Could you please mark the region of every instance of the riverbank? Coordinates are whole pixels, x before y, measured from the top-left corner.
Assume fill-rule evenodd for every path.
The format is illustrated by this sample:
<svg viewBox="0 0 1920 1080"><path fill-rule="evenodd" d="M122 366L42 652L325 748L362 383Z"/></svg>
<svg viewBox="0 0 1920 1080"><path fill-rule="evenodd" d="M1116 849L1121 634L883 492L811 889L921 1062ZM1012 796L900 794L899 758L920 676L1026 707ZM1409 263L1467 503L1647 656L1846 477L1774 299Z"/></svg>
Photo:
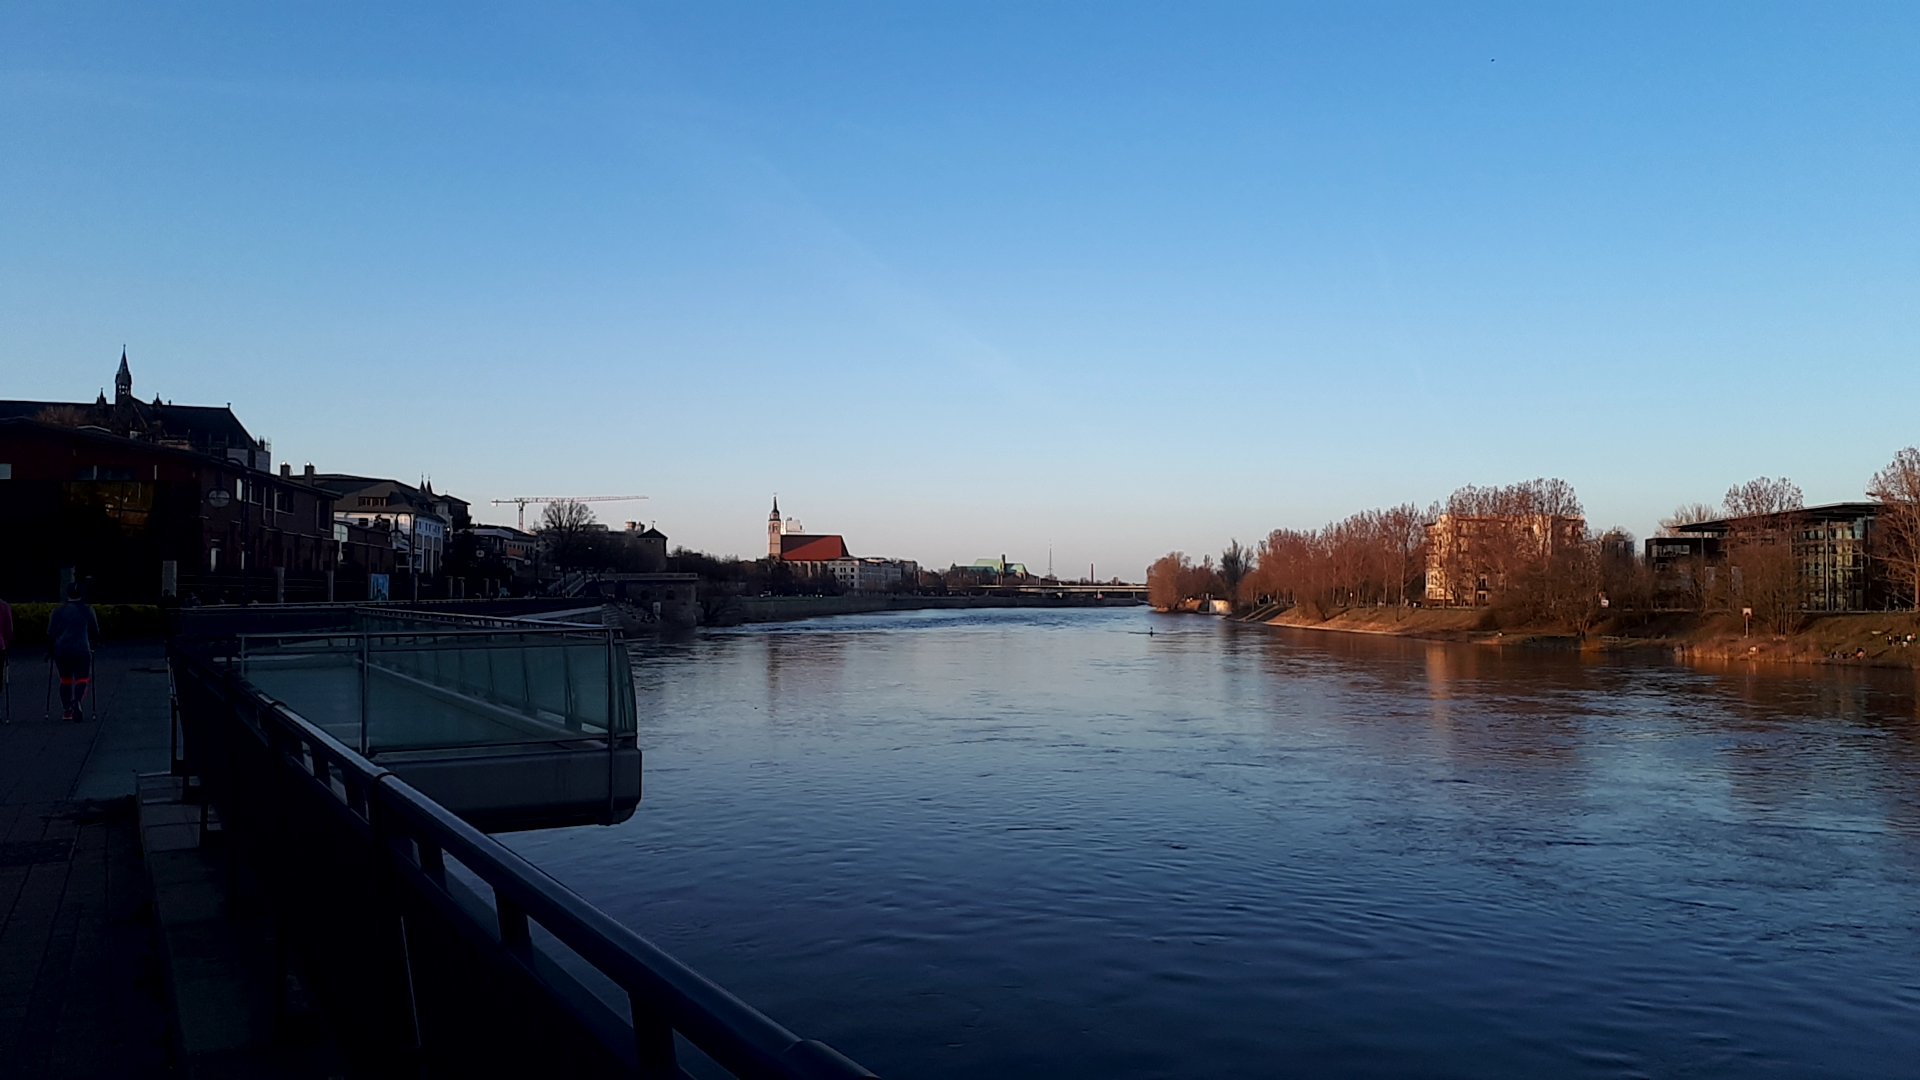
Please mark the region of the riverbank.
<svg viewBox="0 0 1920 1080"><path fill-rule="evenodd" d="M1268 625L1333 632L1380 634L1494 646L1574 649L1602 652L1660 650L1681 659L1732 660L1908 668L1920 668L1920 618L1910 611L1813 616L1793 635L1745 634L1739 616L1725 613L1661 613L1613 617L1600 623L1584 637L1556 627L1499 627L1488 609L1366 607L1342 609L1320 619L1296 608L1264 621Z"/></svg>
<svg viewBox="0 0 1920 1080"><path fill-rule="evenodd" d="M1019 596L1009 597L967 596L856 595L852 596L772 597L739 597L718 611L708 625L725 627L744 624L788 621L828 616L896 611L993 608L1067 608L1137 606L1141 602L1129 599L1095 599L1079 597Z"/></svg>

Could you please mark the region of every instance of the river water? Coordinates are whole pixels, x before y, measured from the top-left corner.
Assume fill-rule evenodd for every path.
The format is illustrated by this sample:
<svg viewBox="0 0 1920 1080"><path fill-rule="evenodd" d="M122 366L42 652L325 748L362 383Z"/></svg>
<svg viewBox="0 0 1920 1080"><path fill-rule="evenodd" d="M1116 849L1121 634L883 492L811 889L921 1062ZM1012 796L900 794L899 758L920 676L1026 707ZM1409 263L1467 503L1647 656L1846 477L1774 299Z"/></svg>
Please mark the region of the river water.
<svg viewBox="0 0 1920 1080"><path fill-rule="evenodd" d="M624 825L519 835L511 843L606 910L788 1025L891 1077L1341 1076L1345 1077L1918 1076L1920 1059L1920 707L1911 673L1702 670L1651 662L1264 628L1111 610L896 613L704 633L688 641L634 646L646 772L643 804Z"/></svg>

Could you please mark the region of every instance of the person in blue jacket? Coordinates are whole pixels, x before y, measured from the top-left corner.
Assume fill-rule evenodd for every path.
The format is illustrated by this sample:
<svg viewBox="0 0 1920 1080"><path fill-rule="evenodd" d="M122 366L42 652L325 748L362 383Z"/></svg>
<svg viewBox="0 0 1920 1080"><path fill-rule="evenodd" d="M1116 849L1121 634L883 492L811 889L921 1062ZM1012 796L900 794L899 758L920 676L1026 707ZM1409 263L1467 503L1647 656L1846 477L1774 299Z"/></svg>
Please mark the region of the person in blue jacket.
<svg viewBox="0 0 1920 1080"><path fill-rule="evenodd" d="M60 693L64 719L75 722L83 719L81 705L91 685L93 652L101 640L101 629L93 609L85 603L83 586L77 581L69 586L66 603L55 609L50 618L48 636L53 659L60 681Z"/></svg>

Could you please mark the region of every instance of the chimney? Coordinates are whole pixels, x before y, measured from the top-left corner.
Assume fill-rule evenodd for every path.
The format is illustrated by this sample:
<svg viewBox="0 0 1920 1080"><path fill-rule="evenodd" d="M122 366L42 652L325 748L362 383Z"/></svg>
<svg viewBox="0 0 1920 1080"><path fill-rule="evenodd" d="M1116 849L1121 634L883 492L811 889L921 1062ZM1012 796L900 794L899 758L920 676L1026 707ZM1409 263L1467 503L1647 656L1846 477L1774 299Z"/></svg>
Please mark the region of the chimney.
<svg viewBox="0 0 1920 1080"><path fill-rule="evenodd" d="M283 462L280 466L280 476L283 478L291 478L291 465Z"/></svg>
<svg viewBox="0 0 1920 1080"><path fill-rule="evenodd" d="M304 478L310 481L315 477L315 468L313 464L309 462L304 465Z"/></svg>

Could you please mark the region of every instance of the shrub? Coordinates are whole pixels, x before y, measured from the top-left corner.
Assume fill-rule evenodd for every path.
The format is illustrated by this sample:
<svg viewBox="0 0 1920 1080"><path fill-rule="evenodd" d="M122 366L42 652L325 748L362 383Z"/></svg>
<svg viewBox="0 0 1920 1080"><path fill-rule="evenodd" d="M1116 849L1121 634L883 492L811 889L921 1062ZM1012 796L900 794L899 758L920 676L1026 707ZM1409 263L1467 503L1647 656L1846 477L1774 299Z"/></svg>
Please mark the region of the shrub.
<svg viewBox="0 0 1920 1080"><path fill-rule="evenodd" d="M107 642L160 638L164 632L164 621L159 607L155 605L104 604L93 606ZM48 603L25 603L12 606L15 629L15 645L22 647L43 647L47 642L46 632L50 615L57 605Z"/></svg>

